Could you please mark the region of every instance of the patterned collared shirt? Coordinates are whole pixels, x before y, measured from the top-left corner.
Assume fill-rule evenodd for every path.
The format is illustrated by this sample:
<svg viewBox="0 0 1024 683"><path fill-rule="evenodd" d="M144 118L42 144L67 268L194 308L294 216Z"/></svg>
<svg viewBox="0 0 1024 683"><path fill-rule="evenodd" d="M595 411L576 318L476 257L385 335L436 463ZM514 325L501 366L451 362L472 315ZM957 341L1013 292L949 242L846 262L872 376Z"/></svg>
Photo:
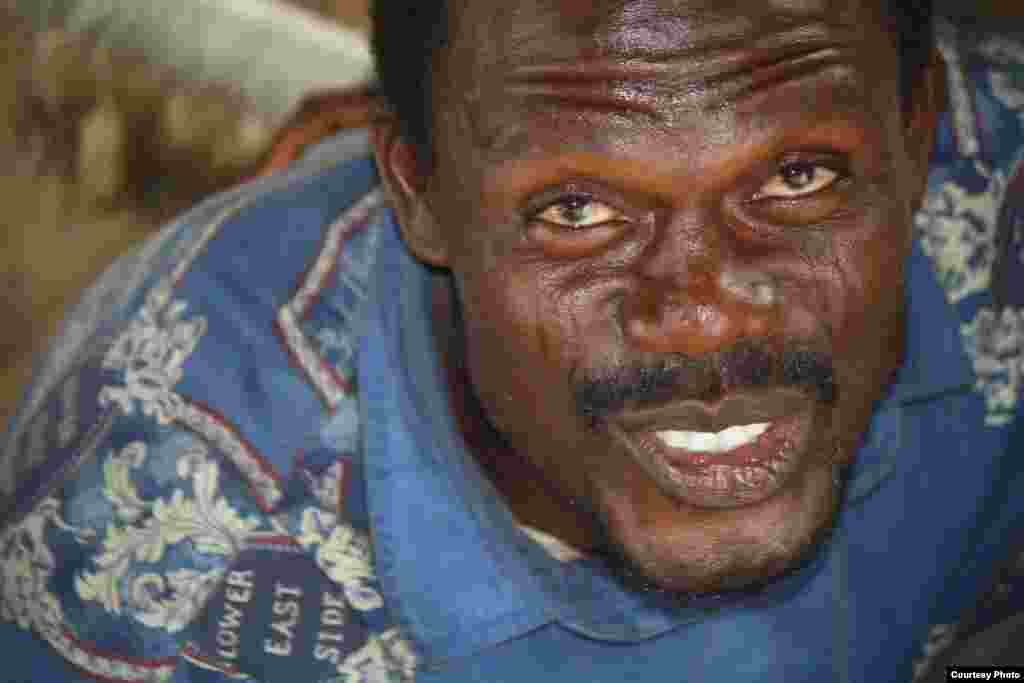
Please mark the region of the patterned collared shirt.
<svg viewBox="0 0 1024 683"><path fill-rule="evenodd" d="M950 66L951 112L943 122L908 272L907 360L866 434L834 538L804 568L755 597L710 596L683 607L622 588L596 558L574 555L549 538L519 526L467 452L452 421L430 328L430 274L406 252L380 190L364 133L345 134L312 150L293 169L208 200L121 260L85 295L46 354L7 437L0 479L0 630L8 653L0 678L9 681L421 681L817 681L911 680L926 673L931 659L984 590L1024 510L1020 395L1024 361L1024 43L969 35L944 25L941 44Z"/></svg>

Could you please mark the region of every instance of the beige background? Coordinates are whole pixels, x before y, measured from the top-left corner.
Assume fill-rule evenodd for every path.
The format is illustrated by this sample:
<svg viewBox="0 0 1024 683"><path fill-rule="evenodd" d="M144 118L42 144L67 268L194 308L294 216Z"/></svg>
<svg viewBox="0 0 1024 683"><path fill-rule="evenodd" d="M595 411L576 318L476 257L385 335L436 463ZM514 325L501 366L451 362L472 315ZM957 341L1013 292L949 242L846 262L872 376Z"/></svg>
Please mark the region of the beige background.
<svg viewBox="0 0 1024 683"><path fill-rule="evenodd" d="M226 85L185 83L169 71L132 54L116 54L97 46L90 36L32 32L0 1L0 237L0 432L25 379L35 350L44 344L68 304L112 259L163 222L206 195L233 184L252 172L274 134L265 116L232 93ZM367 0L292 0L336 22L363 30L368 29Z"/></svg>

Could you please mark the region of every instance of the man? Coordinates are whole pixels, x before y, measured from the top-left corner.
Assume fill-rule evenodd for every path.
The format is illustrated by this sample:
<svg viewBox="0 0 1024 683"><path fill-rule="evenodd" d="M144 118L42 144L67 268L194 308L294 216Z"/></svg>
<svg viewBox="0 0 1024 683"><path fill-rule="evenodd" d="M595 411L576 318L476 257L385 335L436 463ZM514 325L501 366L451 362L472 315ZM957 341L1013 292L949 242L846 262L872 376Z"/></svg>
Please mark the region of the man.
<svg viewBox="0 0 1024 683"><path fill-rule="evenodd" d="M371 126L372 161L363 135L341 136L312 149L288 170L205 203L126 259L88 294L29 393L8 443L2 613L14 680L341 680L346 681L911 680L922 644L970 609L1020 519L1019 344L1011 332L1021 316L1013 172L1019 164L1021 92L1011 69L1020 43L991 41L971 52L979 82L966 79L960 38L943 39L955 116L938 119L947 80L925 32L928 11L870 0L746 3L655 0L587 3L525 0L500 5L459 0L448 4L378 5L375 20L381 87L392 108Z"/></svg>

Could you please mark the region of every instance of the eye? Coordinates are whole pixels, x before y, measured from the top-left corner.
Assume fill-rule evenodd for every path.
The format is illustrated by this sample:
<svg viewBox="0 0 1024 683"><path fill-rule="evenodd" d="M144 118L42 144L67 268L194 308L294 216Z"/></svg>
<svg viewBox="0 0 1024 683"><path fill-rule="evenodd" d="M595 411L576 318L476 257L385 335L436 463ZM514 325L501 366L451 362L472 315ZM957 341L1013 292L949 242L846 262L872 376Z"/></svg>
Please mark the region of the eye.
<svg viewBox="0 0 1024 683"><path fill-rule="evenodd" d="M840 179L840 173L822 164L810 161L792 161L781 164L778 174L769 179L758 191L754 199L794 199L811 195L829 187Z"/></svg>
<svg viewBox="0 0 1024 683"><path fill-rule="evenodd" d="M593 199L586 195L571 195L559 199L534 215L534 220L539 220L547 223L577 230L594 227L626 220L625 216L619 211L604 203Z"/></svg>

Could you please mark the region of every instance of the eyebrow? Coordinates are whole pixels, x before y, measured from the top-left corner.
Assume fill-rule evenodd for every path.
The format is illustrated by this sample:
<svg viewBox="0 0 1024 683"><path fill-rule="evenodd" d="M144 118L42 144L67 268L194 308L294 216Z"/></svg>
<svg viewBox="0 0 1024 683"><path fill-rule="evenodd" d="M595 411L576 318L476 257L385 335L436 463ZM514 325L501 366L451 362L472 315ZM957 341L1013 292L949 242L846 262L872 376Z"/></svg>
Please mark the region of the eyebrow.
<svg viewBox="0 0 1024 683"><path fill-rule="evenodd" d="M671 197L679 182L671 163L667 166L650 158L635 156L628 150L617 150L610 155L607 151L586 145L575 145L539 150L534 154L514 155L494 160L485 173L485 185L491 188L503 188L514 193L533 192L568 178L597 178L624 192L637 191L652 197ZM719 157L714 163L742 168L776 159L778 151L785 149L794 139L798 139L800 148L807 151L819 149L829 152L839 149L851 154L868 140L868 124L842 116L835 116L808 126L794 123L744 140L742 144L731 148L729 154Z"/></svg>

